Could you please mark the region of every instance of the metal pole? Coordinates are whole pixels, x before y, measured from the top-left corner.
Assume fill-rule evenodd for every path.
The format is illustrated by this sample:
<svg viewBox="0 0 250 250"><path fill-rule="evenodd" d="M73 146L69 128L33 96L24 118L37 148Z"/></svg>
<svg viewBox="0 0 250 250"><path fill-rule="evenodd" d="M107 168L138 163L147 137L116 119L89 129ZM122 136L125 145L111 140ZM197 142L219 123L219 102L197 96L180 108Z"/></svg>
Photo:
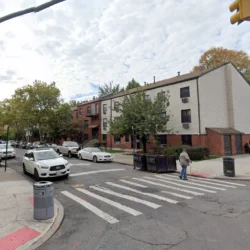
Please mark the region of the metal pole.
<svg viewBox="0 0 250 250"><path fill-rule="evenodd" d="M6 173L7 165L7 155L8 145L8 141L9 137L8 139L9 135L9 125L7 128L7 139L6 148L5 161L5 171Z"/></svg>
<svg viewBox="0 0 250 250"><path fill-rule="evenodd" d="M132 126L133 142L133 154L135 154L135 140L134 127Z"/></svg>

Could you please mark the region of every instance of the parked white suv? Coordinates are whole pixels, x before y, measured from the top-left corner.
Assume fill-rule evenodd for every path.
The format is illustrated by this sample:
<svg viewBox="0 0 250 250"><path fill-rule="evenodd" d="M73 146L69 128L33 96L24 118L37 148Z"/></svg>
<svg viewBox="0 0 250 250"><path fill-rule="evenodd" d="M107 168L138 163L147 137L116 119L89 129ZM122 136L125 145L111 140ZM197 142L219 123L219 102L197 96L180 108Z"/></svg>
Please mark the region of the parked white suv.
<svg viewBox="0 0 250 250"><path fill-rule="evenodd" d="M23 170L24 174L30 173L30 174L34 175L35 179L38 180L41 178L55 177L62 176L68 177L70 173L70 163L58 154L52 149L50 148L42 148L40 149L30 150L26 151L26 152L23 158Z"/></svg>

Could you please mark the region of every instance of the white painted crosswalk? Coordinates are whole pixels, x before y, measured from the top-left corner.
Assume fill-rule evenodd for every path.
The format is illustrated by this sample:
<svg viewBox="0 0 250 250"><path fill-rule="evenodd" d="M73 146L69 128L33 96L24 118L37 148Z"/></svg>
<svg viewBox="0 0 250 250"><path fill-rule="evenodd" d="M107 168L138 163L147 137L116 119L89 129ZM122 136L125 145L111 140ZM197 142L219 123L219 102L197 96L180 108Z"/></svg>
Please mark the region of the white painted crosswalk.
<svg viewBox="0 0 250 250"><path fill-rule="evenodd" d="M118 223L121 219L119 216L121 212L130 216L139 216L148 211L144 209L159 209L169 203L171 207L177 205L180 201L185 200L188 202L193 199L199 199L199 196L205 195L213 195L218 193L225 194L228 190L231 191L236 189L245 187L246 185L238 183L217 180L192 177L187 181L180 180L177 175L164 174L162 175L144 175L140 177L130 177L125 180L123 179L118 179L113 182L109 181L96 185L91 185L85 188L75 188L73 193L66 191L62 191L61 194L81 205L84 209L88 210L104 221L110 224ZM110 214L116 211L122 211L116 215ZM107 209L107 205L113 207L113 209ZM93 200L95 205L91 204L90 200ZM102 203L106 204L103 209ZM109 210L107 211L102 211L100 207L104 210Z"/></svg>

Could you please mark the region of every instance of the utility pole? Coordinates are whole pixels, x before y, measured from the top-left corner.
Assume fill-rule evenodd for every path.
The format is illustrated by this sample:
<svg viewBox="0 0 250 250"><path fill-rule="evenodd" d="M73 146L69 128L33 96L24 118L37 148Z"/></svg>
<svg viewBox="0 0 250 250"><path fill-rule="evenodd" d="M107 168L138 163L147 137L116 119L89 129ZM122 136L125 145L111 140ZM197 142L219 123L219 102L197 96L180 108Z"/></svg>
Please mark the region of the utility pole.
<svg viewBox="0 0 250 250"><path fill-rule="evenodd" d="M5 125L4 128L6 131L7 129L7 140L6 145L5 160L5 173L7 169L7 159L8 153L7 155L8 150L8 146L9 134L9 125Z"/></svg>

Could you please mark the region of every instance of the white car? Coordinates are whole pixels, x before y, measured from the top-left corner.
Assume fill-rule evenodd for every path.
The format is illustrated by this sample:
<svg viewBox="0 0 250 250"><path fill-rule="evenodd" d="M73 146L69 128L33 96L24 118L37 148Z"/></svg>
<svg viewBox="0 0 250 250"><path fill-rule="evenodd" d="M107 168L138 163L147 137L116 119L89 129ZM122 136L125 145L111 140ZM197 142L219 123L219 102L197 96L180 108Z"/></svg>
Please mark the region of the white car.
<svg viewBox="0 0 250 250"><path fill-rule="evenodd" d="M8 143L7 154L7 158L15 158L16 156L16 154L14 148L9 144ZM6 154L6 144L0 144L0 158L3 158L1 159L5 158Z"/></svg>
<svg viewBox="0 0 250 250"><path fill-rule="evenodd" d="M88 147L81 149L78 153L78 158L80 159L93 160L95 162L108 162L113 161L112 155L108 153L101 151L99 148L95 147Z"/></svg>
<svg viewBox="0 0 250 250"><path fill-rule="evenodd" d="M23 170L24 174L30 173L30 174L34 175L35 179L38 180L41 178L55 177L62 176L68 177L70 173L70 163L54 151L53 149L49 148L44 148L42 149L28 150L25 154L23 158Z"/></svg>

